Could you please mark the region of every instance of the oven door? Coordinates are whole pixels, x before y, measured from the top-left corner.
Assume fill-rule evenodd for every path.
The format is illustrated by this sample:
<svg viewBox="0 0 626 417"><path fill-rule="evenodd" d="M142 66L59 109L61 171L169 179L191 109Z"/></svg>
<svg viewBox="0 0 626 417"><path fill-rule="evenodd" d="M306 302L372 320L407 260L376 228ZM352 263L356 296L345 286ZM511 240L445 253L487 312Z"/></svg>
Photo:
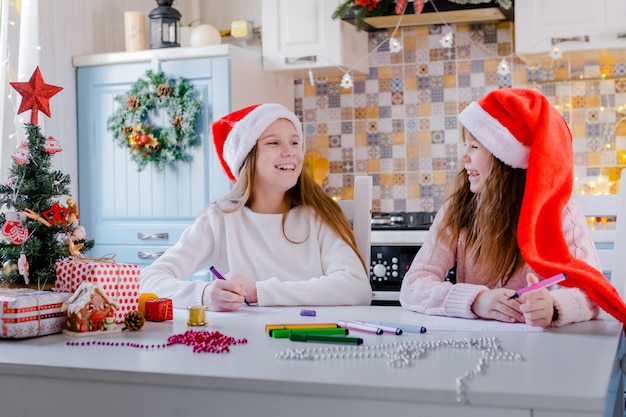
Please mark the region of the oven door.
<svg viewBox="0 0 626 417"><path fill-rule="evenodd" d="M395 244L376 245L372 243L371 250L370 281L372 289L372 305L400 305L399 301L399 297L402 281L421 245Z"/></svg>

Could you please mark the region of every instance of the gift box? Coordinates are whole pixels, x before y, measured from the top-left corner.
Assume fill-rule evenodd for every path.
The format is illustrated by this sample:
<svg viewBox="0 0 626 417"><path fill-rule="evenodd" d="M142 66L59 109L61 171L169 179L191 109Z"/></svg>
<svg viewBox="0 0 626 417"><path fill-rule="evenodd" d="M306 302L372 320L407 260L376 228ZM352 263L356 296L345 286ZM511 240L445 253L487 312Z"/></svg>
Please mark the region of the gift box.
<svg viewBox="0 0 626 417"><path fill-rule="evenodd" d="M149 321L157 321L173 320L172 299L159 298L154 300L146 300L145 305L145 319Z"/></svg>
<svg viewBox="0 0 626 417"><path fill-rule="evenodd" d="M111 259L100 260L80 259L57 260L56 267L55 291L74 293L84 280L95 284L112 300L119 304L116 313L116 323L123 323L125 315L130 311L137 310L139 295L139 280L140 270L138 265L119 263Z"/></svg>
<svg viewBox="0 0 626 417"><path fill-rule="evenodd" d="M31 289L11 289L1 288L0 293L0 338L24 338L40 336L58 333L64 329L66 321L66 316L61 307L69 298L72 294L64 292L42 291Z"/></svg>

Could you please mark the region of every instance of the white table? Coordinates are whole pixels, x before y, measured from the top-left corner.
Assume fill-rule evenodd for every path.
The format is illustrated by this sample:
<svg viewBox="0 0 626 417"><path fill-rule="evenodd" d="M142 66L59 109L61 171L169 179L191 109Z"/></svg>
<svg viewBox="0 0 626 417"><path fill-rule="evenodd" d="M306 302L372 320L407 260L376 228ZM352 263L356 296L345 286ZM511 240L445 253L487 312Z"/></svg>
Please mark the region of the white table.
<svg viewBox="0 0 626 417"><path fill-rule="evenodd" d="M274 358L277 352L292 347L310 348L336 345L292 342L287 339L272 339L265 332L265 323L324 322L340 320L377 320L418 324L423 317L398 307L373 306L369 307L318 307L316 318L300 317L298 308L283 308L273 312L210 317L206 330L216 330L236 338L248 338L248 344L233 346L228 354L193 353L189 346L177 345L165 349L143 350L127 347L94 346L84 347L66 346L66 340L80 340L60 334L25 340L0 340L0 415L5 416L204 416L317 416L321 415L386 416L418 415L425 416L525 416L530 417L623 416L622 375L618 360L622 357L622 326L610 317L538 333L509 332L505 333L447 332L377 336L359 333L367 345L393 342L405 339L439 340L449 338L497 336L506 350L521 353L526 359L522 362L497 362L468 384L468 404L456 403L455 379L463 373L475 368L479 353L466 350L440 350L430 353L405 369L389 368L386 359L353 359L314 361L287 361ZM168 336L187 330L187 310L176 311L174 322L148 323L141 332L126 332L99 337L103 340L136 341L140 343L164 343Z"/></svg>

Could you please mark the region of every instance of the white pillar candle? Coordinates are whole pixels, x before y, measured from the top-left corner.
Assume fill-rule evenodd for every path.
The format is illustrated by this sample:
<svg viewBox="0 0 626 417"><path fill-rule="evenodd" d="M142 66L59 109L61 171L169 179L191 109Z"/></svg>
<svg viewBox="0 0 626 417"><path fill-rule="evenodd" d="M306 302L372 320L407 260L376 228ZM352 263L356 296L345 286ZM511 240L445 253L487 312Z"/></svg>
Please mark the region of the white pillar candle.
<svg viewBox="0 0 626 417"><path fill-rule="evenodd" d="M145 16L143 12L135 11L129 11L124 13L125 41L125 51L138 51L146 48L145 31Z"/></svg>

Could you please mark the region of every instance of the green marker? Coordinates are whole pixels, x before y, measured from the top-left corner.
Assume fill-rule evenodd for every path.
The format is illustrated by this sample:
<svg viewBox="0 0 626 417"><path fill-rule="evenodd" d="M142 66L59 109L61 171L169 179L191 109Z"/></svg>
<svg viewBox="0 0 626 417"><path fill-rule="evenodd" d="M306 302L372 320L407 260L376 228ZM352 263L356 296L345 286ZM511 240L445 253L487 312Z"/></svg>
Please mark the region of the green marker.
<svg viewBox="0 0 626 417"><path fill-rule="evenodd" d="M274 338L289 338L293 334L305 334L328 335L340 335L344 336L348 334L349 330L342 328L336 328L332 329L282 329L270 330L269 335Z"/></svg>
<svg viewBox="0 0 626 417"><path fill-rule="evenodd" d="M362 338L352 337L348 337L328 335L311 334L301 333L292 333L289 338L291 341L308 342L332 343L337 344L343 344L360 345L364 342Z"/></svg>

